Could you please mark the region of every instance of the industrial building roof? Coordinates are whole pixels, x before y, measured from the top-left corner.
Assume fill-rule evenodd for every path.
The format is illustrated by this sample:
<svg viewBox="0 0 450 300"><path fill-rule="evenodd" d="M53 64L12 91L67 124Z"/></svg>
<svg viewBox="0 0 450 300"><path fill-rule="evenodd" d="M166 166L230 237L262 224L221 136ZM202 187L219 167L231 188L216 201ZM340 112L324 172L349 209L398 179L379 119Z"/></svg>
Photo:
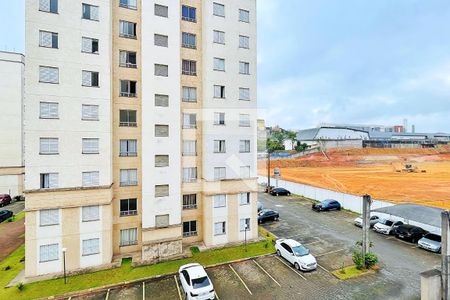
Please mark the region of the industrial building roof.
<svg viewBox="0 0 450 300"><path fill-rule="evenodd" d="M321 128L322 127L317 127L319 128L313 128L309 129L301 130L297 132L297 140L302 141L307 141L314 140L316 137Z"/></svg>
<svg viewBox="0 0 450 300"><path fill-rule="evenodd" d="M416 204L399 204L391 206L371 210L375 212L383 213L399 217L409 220L441 228L441 215L442 209Z"/></svg>

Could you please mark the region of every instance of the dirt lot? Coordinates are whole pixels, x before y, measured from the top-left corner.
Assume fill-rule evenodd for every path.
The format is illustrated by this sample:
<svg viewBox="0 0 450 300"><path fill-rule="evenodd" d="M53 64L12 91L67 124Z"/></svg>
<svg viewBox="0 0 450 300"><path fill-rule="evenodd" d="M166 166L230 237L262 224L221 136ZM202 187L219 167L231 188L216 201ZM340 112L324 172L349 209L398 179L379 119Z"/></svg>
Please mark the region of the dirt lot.
<svg viewBox="0 0 450 300"><path fill-rule="evenodd" d="M360 195L367 193L380 200L384 200L396 203L417 203L450 209L450 150L450 146L438 149L360 149L333 151L327 152L326 155L319 153L296 159L273 161L272 167L280 167L282 179L295 182L302 183L343 192ZM259 161L259 175L267 174L265 161ZM411 173L403 172L405 164L410 164L417 171Z"/></svg>

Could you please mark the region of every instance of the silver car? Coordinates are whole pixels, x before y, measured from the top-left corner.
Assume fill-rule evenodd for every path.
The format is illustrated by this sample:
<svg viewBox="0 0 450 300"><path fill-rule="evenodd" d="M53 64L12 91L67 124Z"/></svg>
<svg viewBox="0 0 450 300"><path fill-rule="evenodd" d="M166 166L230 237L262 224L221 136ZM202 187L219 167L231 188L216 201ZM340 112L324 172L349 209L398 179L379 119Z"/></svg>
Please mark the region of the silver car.
<svg viewBox="0 0 450 300"><path fill-rule="evenodd" d="M419 240L418 243L419 247L436 253L440 253L441 249L441 236L436 234L431 233L427 233L424 237Z"/></svg>
<svg viewBox="0 0 450 300"><path fill-rule="evenodd" d="M370 225L370 229L371 228L377 223L381 220L380 219L378 216L374 215L375 216L371 216L369 221ZM358 216L354 221L354 225L362 228L363 224L362 216Z"/></svg>

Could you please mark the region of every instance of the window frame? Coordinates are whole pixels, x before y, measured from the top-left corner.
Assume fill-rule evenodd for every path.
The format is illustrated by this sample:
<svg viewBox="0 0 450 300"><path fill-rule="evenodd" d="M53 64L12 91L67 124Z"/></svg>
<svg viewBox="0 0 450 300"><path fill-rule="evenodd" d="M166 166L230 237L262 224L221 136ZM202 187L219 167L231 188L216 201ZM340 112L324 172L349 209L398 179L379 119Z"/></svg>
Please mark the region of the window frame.
<svg viewBox="0 0 450 300"><path fill-rule="evenodd" d="M39 118L42 119L59 119L59 102L44 101L40 101L39 106ZM50 112L52 110L50 106L52 105L56 105L56 116L52 116ZM43 105L48 105L49 107L47 108L49 113L48 114L47 116L43 115Z"/></svg>
<svg viewBox="0 0 450 300"><path fill-rule="evenodd" d="M134 216L138 215L138 203L137 198L128 198L126 199L120 199L119 208L119 213L120 217ZM135 201L135 210L131 210L130 207L130 203L131 201ZM122 203L126 201L127 203L127 210L122 210Z"/></svg>
<svg viewBox="0 0 450 300"><path fill-rule="evenodd" d="M182 197L182 209L184 210L188 210L197 209L198 207L197 198L197 194L183 194Z"/></svg>
<svg viewBox="0 0 450 300"><path fill-rule="evenodd" d="M39 30L39 47L50 49L59 49L59 34L56 32L49 31L45 30ZM41 34L45 33L52 35L51 36L51 46L46 46L41 43L42 41L42 40ZM54 46L54 36L56 36L56 46Z"/></svg>
<svg viewBox="0 0 450 300"><path fill-rule="evenodd" d="M186 5L182 5L181 10L181 18L184 22L185 21L196 23L197 21L197 9L194 7ZM186 16L184 15L185 9L187 9L188 15L189 16ZM193 16L191 16L191 14L193 11Z"/></svg>
<svg viewBox="0 0 450 300"><path fill-rule="evenodd" d="M217 236L226 235L226 221L222 221L220 222L215 222L214 225L214 236ZM218 224L221 224L222 230L220 233L217 233L216 229Z"/></svg>
<svg viewBox="0 0 450 300"><path fill-rule="evenodd" d="M85 206L81 207L81 221L82 223L95 222L100 221L100 206L98 205L92 205L90 206ZM89 216L89 217L85 215L85 209L93 209L91 208L96 208L97 210L96 215L93 217Z"/></svg>
<svg viewBox="0 0 450 300"><path fill-rule="evenodd" d="M59 4L58 0L52 0L48 0L49 4L49 9L48 11L44 10L41 9L41 2L46 0L40 0L39 3L39 11L42 12L50 13L55 14L59 14ZM52 8L51 3L53 1L54 1L55 4L56 2L56 11L51 11L51 6Z"/></svg>
<svg viewBox="0 0 450 300"><path fill-rule="evenodd" d="M100 18L100 10L98 5L94 5L87 3L82 3L82 19L85 20L94 21L99 22ZM97 10L97 19L93 18L92 17L92 13L91 9L93 8L96 8ZM85 17L85 12L84 8L86 7L89 7L89 18Z"/></svg>
<svg viewBox="0 0 450 300"><path fill-rule="evenodd" d="M131 5L128 3L130 1L128 0L124 0L127 1L127 3L127 4L122 4L122 0L119 0L119 7L127 9L136 10L137 10L137 2L136 0L136 4L135 6Z"/></svg>
<svg viewBox="0 0 450 300"><path fill-rule="evenodd" d="M184 221L183 224L183 232L182 230L183 238L185 238L195 236L199 235L198 234L197 225L197 220L192 220L188 221ZM188 231L185 231L185 225L187 225L189 229ZM195 224L195 226L192 225ZM195 228L195 230L192 229Z"/></svg>

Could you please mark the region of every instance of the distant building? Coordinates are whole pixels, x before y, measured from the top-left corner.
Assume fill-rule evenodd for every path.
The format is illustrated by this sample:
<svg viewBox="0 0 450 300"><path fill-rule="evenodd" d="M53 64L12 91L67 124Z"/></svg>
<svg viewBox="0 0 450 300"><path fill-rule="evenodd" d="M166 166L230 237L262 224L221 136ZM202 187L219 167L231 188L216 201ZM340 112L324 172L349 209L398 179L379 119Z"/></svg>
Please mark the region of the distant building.
<svg viewBox="0 0 450 300"><path fill-rule="evenodd" d="M22 194L23 188L24 165L23 154L22 118L23 110L24 77L25 59L23 55L18 53L4 52L0 51L0 78L2 78L0 85L0 110L2 113L2 124L0 128L0 194L9 194L13 197Z"/></svg>

